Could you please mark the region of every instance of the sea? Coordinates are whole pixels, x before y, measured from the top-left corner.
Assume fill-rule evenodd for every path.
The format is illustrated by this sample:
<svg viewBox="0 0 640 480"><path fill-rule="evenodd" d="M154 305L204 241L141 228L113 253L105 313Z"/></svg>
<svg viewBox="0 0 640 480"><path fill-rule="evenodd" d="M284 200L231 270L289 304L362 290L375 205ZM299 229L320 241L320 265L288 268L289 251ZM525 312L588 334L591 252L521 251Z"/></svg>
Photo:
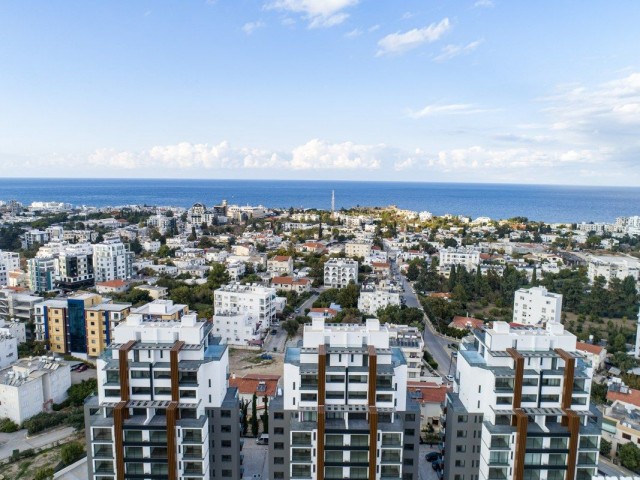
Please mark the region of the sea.
<svg viewBox="0 0 640 480"><path fill-rule="evenodd" d="M57 201L79 206L119 206L136 204L189 207L197 201L211 207L225 199L231 204L287 208L291 207L331 209L331 196L334 191L336 209L360 206L382 206L395 205L399 208L417 211L428 211L436 215L453 214L473 217L487 216L493 219L503 219L521 216L535 221L556 222L613 222L616 217L640 215L640 187L601 187L489 184L332 181L177 179L24 179L0 178L0 201L17 200L27 205L34 201Z"/></svg>

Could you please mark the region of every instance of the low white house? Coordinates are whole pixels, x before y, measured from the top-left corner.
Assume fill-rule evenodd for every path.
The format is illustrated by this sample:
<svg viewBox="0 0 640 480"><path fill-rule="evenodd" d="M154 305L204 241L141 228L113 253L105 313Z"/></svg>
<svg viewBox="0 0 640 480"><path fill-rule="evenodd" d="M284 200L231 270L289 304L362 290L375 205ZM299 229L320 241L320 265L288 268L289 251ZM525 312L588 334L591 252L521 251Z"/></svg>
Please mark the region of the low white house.
<svg viewBox="0 0 640 480"><path fill-rule="evenodd" d="M25 358L0 371L0 418L8 418L18 424L43 411L49 411L54 403L60 403L67 398L67 391L71 385L70 367L66 362L52 359L54 357L36 357L32 359Z"/></svg>

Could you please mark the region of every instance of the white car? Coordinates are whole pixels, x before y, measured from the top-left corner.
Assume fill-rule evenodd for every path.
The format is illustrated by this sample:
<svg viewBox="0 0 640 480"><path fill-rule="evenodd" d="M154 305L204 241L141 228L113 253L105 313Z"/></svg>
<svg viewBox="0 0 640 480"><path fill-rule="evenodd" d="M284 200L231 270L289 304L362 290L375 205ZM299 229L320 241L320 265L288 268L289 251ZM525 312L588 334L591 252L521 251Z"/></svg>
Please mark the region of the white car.
<svg viewBox="0 0 640 480"><path fill-rule="evenodd" d="M452 375L447 375L446 378L449 382L453 382L454 380L454 376Z"/></svg>

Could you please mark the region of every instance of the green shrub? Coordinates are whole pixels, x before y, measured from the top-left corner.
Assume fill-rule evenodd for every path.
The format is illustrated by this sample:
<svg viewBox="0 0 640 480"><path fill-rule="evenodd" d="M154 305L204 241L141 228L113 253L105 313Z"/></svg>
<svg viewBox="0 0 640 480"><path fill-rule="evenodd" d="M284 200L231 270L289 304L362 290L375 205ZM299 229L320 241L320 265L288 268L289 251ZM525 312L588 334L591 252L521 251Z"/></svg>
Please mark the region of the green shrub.
<svg viewBox="0 0 640 480"><path fill-rule="evenodd" d="M0 432L7 433L11 433L15 432L19 430L19 426L9 418L2 418L4 419L0 419Z"/></svg>

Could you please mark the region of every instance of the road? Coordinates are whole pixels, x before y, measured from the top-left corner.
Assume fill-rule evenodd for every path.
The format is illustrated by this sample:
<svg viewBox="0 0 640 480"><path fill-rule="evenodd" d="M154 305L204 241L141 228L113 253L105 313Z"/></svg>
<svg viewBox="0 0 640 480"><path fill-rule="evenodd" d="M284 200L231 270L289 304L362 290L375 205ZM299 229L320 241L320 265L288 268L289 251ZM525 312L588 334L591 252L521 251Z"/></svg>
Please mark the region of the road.
<svg viewBox="0 0 640 480"><path fill-rule="evenodd" d="M446 346L451 342L435 334L429 327L426 321L423 336L426 349L432 356L438 364L438 371L443 377L454 372L455 368L455 358L452 362L451 354L454 352ZM403 296L404 302L407 307L423 309L411 284L404 276L399 273L394 261L392 268L396 278L403 288Z"/></svg>
<svg viewBox="0 0 640 480"><path fill-rule="evenodd" d="M72 427L63 427L28 437L26 428L13 433L0 433L0 460L10 457L15 449L22 451L34 448L43 447L55 442L61 441L73 435L76 430Z"/></svg>

